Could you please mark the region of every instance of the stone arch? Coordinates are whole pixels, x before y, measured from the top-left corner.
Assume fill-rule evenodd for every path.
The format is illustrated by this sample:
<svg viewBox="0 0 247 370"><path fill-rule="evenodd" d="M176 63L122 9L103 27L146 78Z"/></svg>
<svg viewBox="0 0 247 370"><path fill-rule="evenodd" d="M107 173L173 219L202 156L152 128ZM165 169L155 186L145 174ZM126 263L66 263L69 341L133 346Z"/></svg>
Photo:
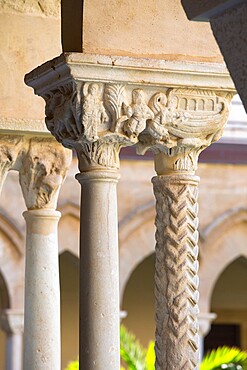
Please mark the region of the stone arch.
<svg viewBox="0 0 247 370"><path fill-rule="evenodd" d="M4 216L1 213L0 218L0 272L6 285L6 289L8 293L8 308L16 308L23 307L24 301L23 303L24 275L24 254L25 242L23 236L14 224Z"/></svg>
<svg viewBox="0 0 247 370"><path fill-rule="evenodd" d="M79 240L80 218L80 208L76 205L71 203L67 203L58 209L61 213L61 217L58 228L59 244L59 255L66 251L68 251L79 258Z"/></svg>
<svg viewBox="0 0 247 370"><path fill-rule="evenodd" d="M135 209L125 217L125 219L120 222L119 227L120 262L120 301L122 301L124 291L126 284L135 268L148 256L155 252L155 231L154 220L155 216L154 201L150 201Z"/></svg>
<svg viewBox="0 0 247 370"><path fill-rule="evenodd" d="M247 258L247 208L235 208L230 210L229 210L220 216L212 223L203 230L201 234L202 245L201 246L201 260L199 272L200 282L200 308L202 312L208 312L210 309L211 298L214 287L219 277L229 264L241 257Z"/></svg>

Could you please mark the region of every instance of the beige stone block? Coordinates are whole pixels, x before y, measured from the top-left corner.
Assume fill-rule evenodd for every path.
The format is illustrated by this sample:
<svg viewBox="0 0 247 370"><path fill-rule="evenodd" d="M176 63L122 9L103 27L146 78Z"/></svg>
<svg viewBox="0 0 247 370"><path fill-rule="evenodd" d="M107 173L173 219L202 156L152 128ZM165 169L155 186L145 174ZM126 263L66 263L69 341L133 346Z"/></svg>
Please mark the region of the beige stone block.
<svg viewBox="0 0 247 370"><path fill-rule="evenodd" d="M73 21L75 17L73 9L65 14L67 19L63 20L65 27L69 24L73 24L73 28L69 27L63 33L64 51L78 51L88 53L94 53L110 55L123 55L170 60L206 61L211 62L222 62L222 58L217 45L214 39L209 25L189 22L179 0L151 0L140 2L134 2L130 0L118 1L95 0L93 1L84 1L83 18L83 24L80 25L80 31ZM76 1L76 6L82 9L81 1ZM75 36L78 40L78 45L74 44ZM71 2L67 0L62 2L65 4ZM83 36L82 45L80 42L81 36Z"/></svg>
<svg viewBox="0 0 247 370"><path fill-rule="evenodd" d="M0 99L1 113L1 117L6 117L20 119L42 119L44 116L44 104L42 99L34 96L32 90L25 86L23 79L26 72L49 59L57 55L61 52L60 41L60 21L55 18L49 18L38 16L32 16L24 14L10 13L1 12L0 17L0 86L1 94Z"/></svg>

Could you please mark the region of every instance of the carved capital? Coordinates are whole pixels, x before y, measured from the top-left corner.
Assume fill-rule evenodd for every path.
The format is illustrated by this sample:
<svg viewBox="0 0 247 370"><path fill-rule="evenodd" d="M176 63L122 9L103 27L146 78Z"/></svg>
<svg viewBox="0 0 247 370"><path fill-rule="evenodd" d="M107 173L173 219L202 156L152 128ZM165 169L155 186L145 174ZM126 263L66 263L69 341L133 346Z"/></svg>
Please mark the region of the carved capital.
<svg viewBox="0 0 247 370"><path fill-rule="evenodd" d="M112 168L119 168L119 152L121 147L131 145L137 143L139 134L145 129L147 120L154 118L154 114L147 104L144 91L138 88L128 92L129 96L126 96L127 90L123 84L106 84L93 82L89 83L72 82L68 84L61 86L55 90L50 92L44 96L46 103L46 123L48 128L58 141L62 143L65 147L76 149L79 160L79 166L81 170L87 170L90 168L99 168L103 167Z"/></svg>
<svg viewBox="0 0 247 370"><path fill-rule="evenodd" d="M156 169L158 174L162 174L172 172L194 172L197 168L198 157L200 153L212 143L218 140L221 136L229 114L229 104L233 95L224 93L223 94L208 90L184 89L176 88L167 90L167 92L159 92L153 95L149 102L149 106L154 114L154 119L148 120L147 126L144 132L139 136L138 151L139 154L143 154L148 150L152 150L156 156Z"/></svg>
<svg viewBox="0 0 247 370"><path fill-rule="evenodd" d="M23 138L22 136L10 135L2 134L4 135L0 135L0 193L5 179L9 170L14 168L19 154L21 150L21 147L23 142Z"/></svg>
<svg viewBox="0 0 247 370"><path fill-rule="evenodd" d="M7 333L8 335L13 334L22 334L24 330L24 312L20 310L10 309L12 310L6 310L2 312L0 320L0 325L3 331Z"/></svg>
<svg viewBox="0 0 247 370"><path fill-rule="evenodd" d="M55 209L60 188L69 168L71 160L71 152L67 150L53 139L43 138L36 138L29 141L29 147L22 159L22 164L19 172L20 178L20 182L26 205L29 210L48 208L51 209Z"/></svg>

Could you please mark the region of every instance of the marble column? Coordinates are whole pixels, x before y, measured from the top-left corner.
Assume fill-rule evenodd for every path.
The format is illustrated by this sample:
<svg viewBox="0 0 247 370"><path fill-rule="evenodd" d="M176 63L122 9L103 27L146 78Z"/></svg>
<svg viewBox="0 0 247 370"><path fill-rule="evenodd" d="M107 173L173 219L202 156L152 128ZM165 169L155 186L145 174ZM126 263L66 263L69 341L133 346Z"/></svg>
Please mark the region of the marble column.
<svg viewBox="0 0 247 370"><path fill-rule="evenodd" d="M156 370L192 370L199 369L199 354L198 301L199 297L198 288L199 279L197 274L198 270L198 187L199 179L195 173L200 152L220 137L228 115L228 100L214 93L201 90L171 89L168 94L158 93L154 96L150 104L155 114L154 120L150 121L145 132L140 135L139 152L143 153L150 148L154 153L155 169L158 175L152 179L156 201L156 242L155 283L156 309Z"/></svg>
<svg viewBox="0 0 247 370"><path fill-rule="evenodd" d="M6 347L6 370L22 370L23 343L24 315L23 310L13 309L8 309L3 312L1 319L1 326L2 330L6 333L7 338Z"/></svg>
<svg viewBox="0 0 247 370"><path fill-rule="evenodd" d="M49 369L60 370L60 298L58 252L57 227L60 213L55 210L59 191L69 166L71 154L51 138L31 139L28 151L23 158L20 170L20 182L23 194L28 210L23 213L27 225L26 238L25 290L24 344L24 370L45 370Z"/></svg>

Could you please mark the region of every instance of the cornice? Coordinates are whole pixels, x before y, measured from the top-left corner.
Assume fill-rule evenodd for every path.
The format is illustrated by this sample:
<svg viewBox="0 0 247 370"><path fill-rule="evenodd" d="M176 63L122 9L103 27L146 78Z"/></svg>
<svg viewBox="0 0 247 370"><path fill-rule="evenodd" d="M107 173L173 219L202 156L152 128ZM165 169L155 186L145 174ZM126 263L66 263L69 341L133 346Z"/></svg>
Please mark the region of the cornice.
<svg viewBox="0 0 247 370"><path fill-rule="evenodd" d="M94 81L105 83L122 83L141 86L172 87L191 87L205 89L211 89L235 92L234 85L224 64L218 63L204 63L173 61L164 61L160 60L110 56L76 53L64 53L38 67L25 76L25 83L34 88L36 94L43 96L47 91L75 80L82 81Z"/></svg>
<svg viewBox="0 0 247 370"><path fill-rule="evenodd" d="M45 136L52 137L50 133L47 129L45 125L45 121L43 120L20 119L16 118L10 118L0 117L0 134L7 134L12 135L10 134L18 135L18 134L22 135L41 136Z"/></svg>

